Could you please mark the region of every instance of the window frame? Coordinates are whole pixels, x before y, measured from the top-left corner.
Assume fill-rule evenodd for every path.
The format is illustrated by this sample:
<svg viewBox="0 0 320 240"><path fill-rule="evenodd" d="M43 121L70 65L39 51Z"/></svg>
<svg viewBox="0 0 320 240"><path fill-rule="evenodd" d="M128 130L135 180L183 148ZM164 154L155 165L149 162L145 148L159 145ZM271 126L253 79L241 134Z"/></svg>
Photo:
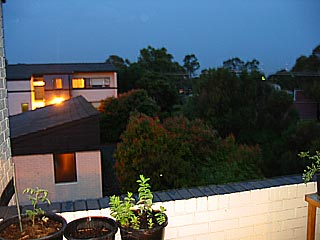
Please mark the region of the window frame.
<svg viewBox="0 0 320 240"><path fill-rule="evenodd" d="M76 182L78 181L77 170L76 152L66 152L64 153L55 153L53 154L54 174L54 178L55 184L75 183ZM63 159L62 155L67 155L72 156L71 162L72 160L72 166L71 170L67 171L68 176L62 174L61 171L61 166L64 167L62 162L65 161L69 161L68 157L67 157ZM59 165L60 163L60 167Z"/></svg>
<svg viewBox="0 0 320 240"><path fill-rule="evenodd" d="M72 89L84 89L85 87L85 79L83 78L72 78Z"/></svg>
<svg viewBox="0 0 320 240"><path fill-rule="evenodd" d="M63 87L63 83L62 78L54 78L53 81L53 85L54 89L62 89Z"/></svg>
<svg viewBox="0 0 320 240"><path fill-rule="evenodd" d="M34 86L34 99L37 101L42 101L44 100L45 92L44 86Z"/></svg>
<svg viewBox="0 0 320 240"><path fill-rule="evenodd" d="M95 78L90 78L90 84L91 88L103 88L110 87L111 78L109 77L99 77ZM93 84L94 81L101 81L101 84Z"/></svg>
<svg viewBox="0 0 320 240"><path fill-rule="evenodd" d="M21 112L25 112L29 111L29 103L25 102L23 103L21 103ZM25 108L26 107L28 108Z"/></svg>

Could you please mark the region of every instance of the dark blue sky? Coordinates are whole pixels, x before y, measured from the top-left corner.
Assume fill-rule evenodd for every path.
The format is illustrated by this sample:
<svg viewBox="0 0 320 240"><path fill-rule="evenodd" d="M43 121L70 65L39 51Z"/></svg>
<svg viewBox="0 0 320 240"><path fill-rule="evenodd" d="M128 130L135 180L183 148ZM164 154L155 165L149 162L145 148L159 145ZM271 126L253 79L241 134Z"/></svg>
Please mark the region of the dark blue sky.
<svg viewBox="0 0 320 240"><path fill-rule="evenodd" d="M139 50L150 45L156 48L164 47L173 55L175 60L181 63L185 55L193 53L197 56L202 68L219 67L223 61L233 57L239 57L245 61L255 58L261 62L263 70L269 74L286 67L291 68L297 58L302 55L310 55L312 50L320 43L320 0L164 0L39 0L7 0L3 7L5 36L6 57L10 63L43 63L66 62L103 62L109 55L114 54L135 62L139 54Z"/></svg>

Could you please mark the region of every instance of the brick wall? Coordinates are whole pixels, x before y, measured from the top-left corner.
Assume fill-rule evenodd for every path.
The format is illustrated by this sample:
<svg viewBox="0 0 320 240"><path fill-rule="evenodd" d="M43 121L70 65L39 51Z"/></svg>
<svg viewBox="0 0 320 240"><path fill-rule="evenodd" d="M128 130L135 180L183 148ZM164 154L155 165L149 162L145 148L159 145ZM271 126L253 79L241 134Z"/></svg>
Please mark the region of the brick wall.
<svg viewBox="0 0 320 240"><path fill-rule="evenodd" d="M315 192L315 183L310 183L306 186L303 182L294 184L286 185L229 193L227 194L216 194L211 196L197 197L156 203L156 205L162 205L166 208L169 221L166 231L166 240L208 240L212 239L225 240L223 239L238 240L297 240L306 239L307 213L307 204L304 200L305 194ZM86 216L110 216L110 212L109 208L102 208L98 210L66 212L60 213L69 221ZM320 240L319 231L320 226L317 226L317 235L316 239ZM115 239L120 240L119 230ZM316 219L320 218L319 213Z"/></svg>
<svg viewBox="0 0 320 240"><path fill-rule="evenodd" d="M0 1L0 196L10 180L13 174L11 160L11 154L9 134L8 110L7 103L6 75L5 68L5 62L4 39L3 29L2 6L2 1Z"/></svg>

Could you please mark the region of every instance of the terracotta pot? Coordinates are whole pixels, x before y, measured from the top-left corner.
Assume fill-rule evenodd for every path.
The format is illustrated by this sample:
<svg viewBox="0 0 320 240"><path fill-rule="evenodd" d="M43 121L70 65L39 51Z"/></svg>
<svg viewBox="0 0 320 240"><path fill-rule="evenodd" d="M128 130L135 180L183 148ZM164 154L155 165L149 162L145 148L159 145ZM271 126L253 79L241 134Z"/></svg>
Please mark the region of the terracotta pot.
<svg viewBox="0 0 320 240"><path fill-rule="evenodd" d="M54 233L48 236L40 238L38 238L36 239L43 240L62 240L63 238L63 234L65 227L66 229L67 224L66 220L61 216L57 214L51 213L45 213L44 216L45 216L52 220L62 223L62 228ZM20 224L19 223L19 217L17 216L13 216L13 217L6 219L0 224L0 232L6 228L10 225L14 223ZM20 216L23 218L26 218L27 216L28 215L24 214ZM4 238L0 237L0 240L6 240L8 239Z"/></svg>
<svg viewBox="0 0 320 240"><path fill-rule="evenodd" d="M116 223L113 219L105 217L87 217L83 218L77 219L67 224L67 226L64 232L64 235L66 239L71 240L86 239L97 240L113 240L115 239L115 235L118 229ZM100 229L104 229L101 233L101 235L99 232L99 236L95 236L88 234L85 239L83 235L80 239L80 237L75 235L75 233L80 229L85 230L94 229L92 228ZM106 228L109 231L105 232Z"/></svg>

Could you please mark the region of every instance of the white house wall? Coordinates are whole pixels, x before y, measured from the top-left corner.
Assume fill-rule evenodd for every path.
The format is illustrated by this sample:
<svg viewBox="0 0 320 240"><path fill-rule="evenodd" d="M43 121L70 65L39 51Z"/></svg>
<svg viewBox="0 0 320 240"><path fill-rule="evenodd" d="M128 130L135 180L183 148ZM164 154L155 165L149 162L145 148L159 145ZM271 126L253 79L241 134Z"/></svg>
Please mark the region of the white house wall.
<svg viewBox="0 0 320 240"><path fill-rule="evenodd" d="M100 105L100 101L110 97L117 97L117 74L114 72L110 72L108 73L83 73L73 74L72 78L97 78L110 77L110 84L109 88L95 89L72 89L72 97L75 97L81 95L89 102L93 104L94 107L98 107Z"/></svg>
<svg viewBox="0 0 320 240"><path fill-rule="evenodd" d="M17 190L19 194L19 199L21 204L29 204L30 202L22 192L24 188L31 187L33 188L37 187L47 189L49 192L49 197L52 202L63 201L67 201L81 199L89 199L102 197L101 157L100 151L90 151L86 152L76 152L77 182L56 184L54 178L54 163L52 154L18 156L12 157L15 164L17 183Z"/></svg>
<svg viewBox="0 0 320 240"><path fill-rule="evenodd" d="M22 112L21 105L23 103L28 103L29 106L29 110L31 110L31 91L30 80L25 80L21 81L7 81L8 97L8 105L9 115L13 115L18 114Z"/></svg>
<svg viewBox="0 0 320 240"><path fill-rule="evenodd" d="M71 81L68 85L71 89L64 89L64 91L55 91L52 89L45 89L45 96L46 100L52 99L56 95L59 97L63 96L66 99L82 95L88 102L92 103L94 107L98 107L100 105L100 101L110 97L117 97L117 72L106 72L104 73L78 73L72 74L71 79L74 78L102 78L106 77L110 78L110 86L105 88L94 88L72 89L72 84ZM21 105L23 103L28 103L29 107L29 110L34 109L32 100L33 98L33 93L32 78L27 80L12 80L7 82L8 94L9 111L9 115L13 115L18 114L22 112ZM66 78L67 74L61 75L54 75L45 75L44 77L48 83L51 82L47 79L53 79L57 77L62 78ZM49 100L46 104L50 104Z"/></svg>
<svg viewBox="0 0 320 240"><path fill-rule="evenodd" d="M105 99L109 97L116 97L117 95L117 89L84 89L82 90L78 89L76 90L72 90L72 97L80 96L81 95L89 102L95 107L98 107L100 103L100 101Z"/></svg>
<svg viewBox="0 0 320 240"><path fill-rule="evenodd" d="M110 87L115 88L113 87L117 87L116 82L117 79L114 78L116 78L116 74L113 73L115 72L108 72L106 73L76 73L72 75L72 78L99 78L110 77Z"/></svg>

